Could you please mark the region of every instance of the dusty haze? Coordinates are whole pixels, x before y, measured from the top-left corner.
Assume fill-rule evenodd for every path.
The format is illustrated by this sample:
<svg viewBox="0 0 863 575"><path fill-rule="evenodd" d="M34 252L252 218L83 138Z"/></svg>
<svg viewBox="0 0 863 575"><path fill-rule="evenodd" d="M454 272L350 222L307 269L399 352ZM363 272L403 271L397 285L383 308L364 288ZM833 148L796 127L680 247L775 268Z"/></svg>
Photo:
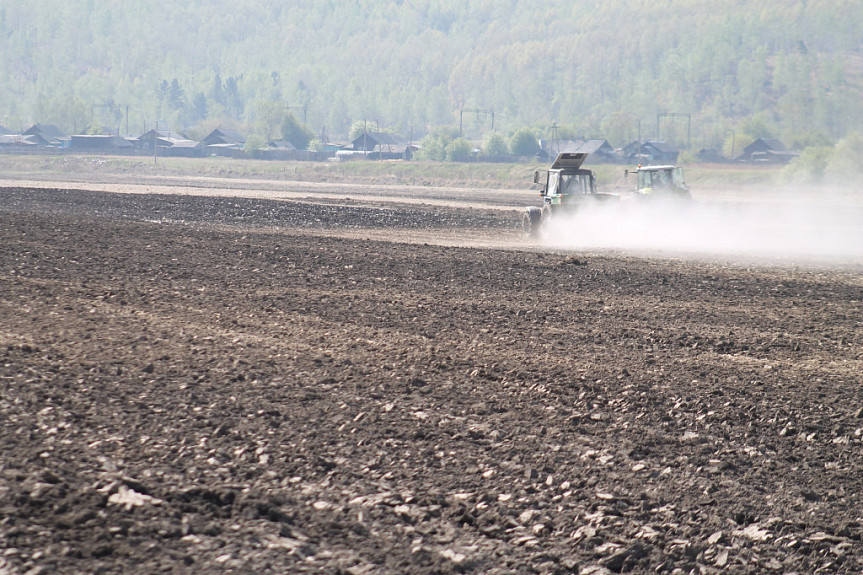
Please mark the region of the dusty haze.
<svg viewBox="0 0 863 575"><path fill-rule="evenodd" d="M784 190L772 190L751 198L730 200L696 199L690 202L646 202L624 197L618 205L596 205L564 217L557 217L547 225L543 242L550 246L571 249L615 249L640 252L670 252L681 255L707 254L731 257L754 257L858 263L863 255L863 235L860 224L863 219L863 197L846 193L812 196Z"/></svg>

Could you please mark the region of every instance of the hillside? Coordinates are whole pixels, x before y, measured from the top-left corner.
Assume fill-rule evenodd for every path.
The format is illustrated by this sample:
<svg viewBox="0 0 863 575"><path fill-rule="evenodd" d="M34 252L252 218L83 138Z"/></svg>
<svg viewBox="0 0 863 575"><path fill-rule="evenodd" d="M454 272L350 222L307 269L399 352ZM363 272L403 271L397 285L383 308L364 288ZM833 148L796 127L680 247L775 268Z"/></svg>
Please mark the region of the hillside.
<svg viewBox="0 0 863 575"><path fill-rule="evenodd" d="M367 120L416 137L437 126L461 124L466 136L478 138L493 128L506 133L525 126L542 131L556 123L565 134L607 138L614 146L655 135L691 149L722 146L732 132L779 137L796 146L834 141L863 126L859 105L863 75L860 62L863 39L863 4L851 0L784 2L615 0L595 2L499 0L465 3L448 0L263 1L239 4L226 0L191 0L182 4L145 0L133 3L45 0L35 3L0 3L0 75L8 80L0 85L0 124L17 129L35 122L54 123L70 131L103 127L137 134L156 125L199 134L217 125L245 125L267 134L277 133L286 109L323 138L346 137L352 122ZM657 118L661 113L688 114L684 116Z"/></svg>

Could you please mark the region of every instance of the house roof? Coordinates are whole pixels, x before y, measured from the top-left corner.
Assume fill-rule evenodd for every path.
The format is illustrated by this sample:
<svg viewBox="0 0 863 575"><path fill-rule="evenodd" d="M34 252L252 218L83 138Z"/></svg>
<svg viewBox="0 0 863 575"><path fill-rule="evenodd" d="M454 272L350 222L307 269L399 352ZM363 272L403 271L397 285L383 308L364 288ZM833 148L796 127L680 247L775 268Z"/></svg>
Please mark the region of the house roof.
<svg viewBox="0 0 863 575"><path fill-rule="evenodd" d="M556 155L563 152L570 152L575 153L579 151L580 141L563 139L565 140L550 140L540 141L541 149L546 151L550 155Z"/></svg>
<svg viewBox="0 0 863 575"><path fill-rule="evenodd" d="M160 141L163 141L169 144L171 148L194 148L199 146L200 142L193 140L186 139L168 138L160 138Z"/></svg>
<svg viewBox="0 0 863 575"><path fill-rule="evenodd" d="M219 129L214 130L202 140L203 145L227 144L240 146L245 144L245 136L237 130L225 129Z"/></svg>
<svg viewBox="0 0 863 575"><path fill-rule="evenodd" d="M788 150L784 144L779 140L775 138L759 138L747 147L747 149L752 148L764 148L764 149L776 152L787 152Z"/></svg>
<svg viewBox="0 0 863 575"><path fill-rule="evenodd" d="M279 150L295 151L296 147L290 142L281 138L280 140L273 140L267 143L267 147Z"/></svg>
<svg viewBox="0 0 863 575"><path fill-rule="evenodd" d="M678 151L664 141L647 141L643 143L643 147L652 147L658 151L664 153L674 153Z"/></svg>
<svg viewBox="0 0 863 575"><path fill-rule="evenodd" d="M49 125L35 124L23 133L26 135L40 135L48 141L58 141L69 137L64 133L55 125Z"/></svg>
<svg viewBox="0 0 863 575"><path fill-rule="evenodd" d="M400 147L403 149L409 145L409 142L403 137L397 134L386 132L366 132L353 140L354 146L365 143L367 149L371 144L375 147L380 146L386 148L393 149Z"/></svg>
<svg viewBox="0 0 863 575"><path fill-rule="evenodd" d="M595 153L601 151L613 152L614 150L612 146L604 139L589 139L580 141L579 151L589 153Z"/></svg>
<svg viewBox="0 0 863 575"><path fill-rule="evenodd" d="M41 144L45 140L37 136L29 135L12 135L0 134L0 145L5 145L10 146L14 145L25 146L36 146Z"/></svg>
<svg viewBox="0 0 863 575"><path fill-rule="evenodd" d="M1 125L0 126L0 135L11 135L15 133L15 132Z"/></svg>
<svg viewBox="0 0 863 575"><path fill-rule="evenodd" d="M86 146L105 148L109 147L116 148L128 148L134 145L124 137L115 135L72 135L71 140L72 146L88 147Z"/></svg>
<svg viewBox="0 0 863 575"><path fill-rule="evenodd" d="M147 140L152 140L154 132L161 139L167 139L182 140L187 139L183 135L172 131L166 130L150 130L136 138L140 141Z"/></svg>
<svg viewBox="0 0 863 575"><path fill-rule="evenodd" d="M391 144L377 145L373 148L372 152L381 153L391 153L404 154L408 150L409 146L407 143L402 144Z"/></svg>

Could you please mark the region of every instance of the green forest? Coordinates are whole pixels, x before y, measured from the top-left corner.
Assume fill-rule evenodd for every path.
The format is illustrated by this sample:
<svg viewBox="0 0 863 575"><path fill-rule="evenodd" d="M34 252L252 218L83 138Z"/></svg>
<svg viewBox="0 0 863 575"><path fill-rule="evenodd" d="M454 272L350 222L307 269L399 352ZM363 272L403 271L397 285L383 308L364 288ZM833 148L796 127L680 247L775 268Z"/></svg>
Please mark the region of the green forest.
<svg viewBox="0 0 863 575"><path fill-rule="evenodd" d="M510 138L521 129L546 138L552 129L560 137L603 138L614 146L658 137L683 149L727 148L732 138L776 137L795 149L832 145L863 128L863 3L858 0L601 0L295 0L187 0L183 2L160 0L0 0L0 124L17 130L35 123L55 124L69 133L107 129L137 135L156 126L199 137L216 127L241 128L262 138L279 136L288 116L304 127L313 140L344 140L359 121L417 140L438 129L459 130L466 139L483 140L493 133Z"/></svg>

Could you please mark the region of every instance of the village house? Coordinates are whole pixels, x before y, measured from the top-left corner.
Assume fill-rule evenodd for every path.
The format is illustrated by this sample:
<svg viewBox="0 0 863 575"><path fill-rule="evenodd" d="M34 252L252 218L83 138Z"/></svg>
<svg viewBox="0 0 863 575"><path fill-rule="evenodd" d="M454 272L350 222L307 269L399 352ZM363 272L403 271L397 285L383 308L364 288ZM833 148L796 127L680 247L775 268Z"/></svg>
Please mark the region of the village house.
<svg viewBox="0 0 863 575"><path fill-rule="evenodd" d="M787 163L799 156L798 152L788 150L780 140L772 138L759 138L750 144L744 149L742 154L735 159L738 161L759 162L782 163Z"/></svg>
<svg viewBox="0 0 863 575"><path fill-rule="evenodd" d="M5 153L26 153L31 152L46 144L45 140L38 136L31 135L27 136L18 134L0 134L0 152Z"/></svg>
<svg viewBox="0 0 863 575"><path fill-rule="evenodd" d="M413 146L403 137L397 134L382 132L365 132L354 139L351 143L351 150L358 152L364 152L369 156L376 159L403 159L408 160L412 158L417 147Z"/></svg>
<svg viewBox="0 0 863 575"><path fill-rule="evenodd" d="M676 164L679 155L679 151L665 142L656 140L652 141L634 142L623 148L622 155L623 159L628 163L639 164Z"/></svg>
<svg viewBox="0 0 863 575"><path fill-rule="evenodd" d="M244 135L236 130L219 128L214 130L203 139L200 144L205 156L221 156L237 158L246 157L244 148L246 139Z"/></svg>
<svg viewBox="0 0 863 575"><path fill-rule="evenodd" d="M201 149L200 142L186 138L184 135L172 131L164 130L150 130L136 139L136 147L139 152L147 155L154 154L153 144L154 140L158 149L156 155L168 157L200 157L204 155Z"/></svg>
<svg viewBox="0 0 863 575"><path fill-rule="evenodd" d="M53 125L35 124L29 128L21 135L30 136L38 136L44 140L45 146L60 147L66 147L70 145L70 140L69 136L62 132L57 126Z"/></svg>
<svg viewBox="0 0 863 575"><path fill-rule="evenodd" d="M134 141L117 135L71 135L69 147L70 151L90 152L94 152L110 154L133 154L135 151L135 145Z"/></svg>

